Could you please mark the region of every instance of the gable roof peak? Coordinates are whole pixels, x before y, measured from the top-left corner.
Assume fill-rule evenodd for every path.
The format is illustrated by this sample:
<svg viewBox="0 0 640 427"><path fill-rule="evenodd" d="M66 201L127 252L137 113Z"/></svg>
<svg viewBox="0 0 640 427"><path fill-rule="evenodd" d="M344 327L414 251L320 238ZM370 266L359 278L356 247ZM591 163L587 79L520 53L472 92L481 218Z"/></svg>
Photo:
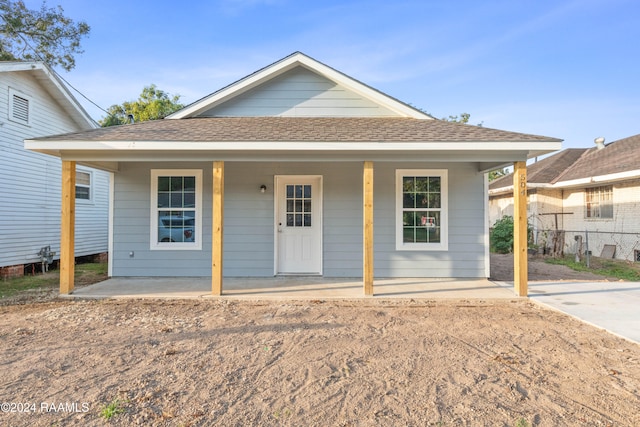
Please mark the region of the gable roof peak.
<svg viewBox="0 0 640 427"><path fill-rule="evenodd" d="M43 87L50 97L56 100L73 121L80 127L84 129L95 129L99 126L90 116L84 108L71 92L66 81L52 68L45 63L40 61L27 61L17 60L15 61L0 61L0 73L21 72L30 73Z"/></svg>
<svg viewBox="0 0 640 427"><path fill-rule="evenodd" d="M170 115L165 119L179 119L196 117L203 113L248 91L262 85L279 76L297 67L302 67L339 85L369 100L397 113L401 117L407 117L432 120L431 116L411 106L373 88L319 61L299 51L295 51L291 54L225 87L197 101Z"/></svg>

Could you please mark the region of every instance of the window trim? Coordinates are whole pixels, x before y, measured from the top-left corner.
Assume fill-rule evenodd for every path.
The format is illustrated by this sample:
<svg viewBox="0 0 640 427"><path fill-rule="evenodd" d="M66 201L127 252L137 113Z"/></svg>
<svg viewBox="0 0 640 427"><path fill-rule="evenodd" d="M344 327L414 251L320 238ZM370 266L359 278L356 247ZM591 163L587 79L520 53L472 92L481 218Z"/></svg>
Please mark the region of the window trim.
<svg viewBox="0 0 640 427"><path fill-rule="evenodd" d="M31 97L9 86L8 91L8 120L17 123L28 126L30 126L31 122L32 112L32 101ZM17 97L25 100L27 104L27 119L25 120L20 119L14 116L15 97Z"/></svg>
<svg viewBox="0 0 640 427"><path fill-rule="evenodd" d="M203 171L200 169L151 169L150 173L151 177L151 182L150 189L151 193L150 204L150 250L202 250L202 212L203 208L202 197L203 190L202 183ZM158 242L158 209L157 205L158 189L158 176L182 177L187 176L195 176L195 213L194 242Z"/></svg>
<svg viewBox="0 0 640 427"><path fill-rule="evenodd" d="M585 188L584 193L584 218L587 220L601 220L605 221L609 220L613 220L615 216L614 209L614 203L613 199L614 195L614 190L613 185L601 185L594 187L589 187ZM597 203L598 209L598 216L589 215L589 203L593 204L593 200L590 202L588 201L589 197L589 192L594 192L592 191L599 190ZM610 209L611 216L602 216L603 199L602 196L604 191L602 190L606 190L610 195L610 199L606 201L607 204Z"/></svg>
<svg viewBox="0 0 640 427"><path fill-rule="evenodd" d="M448 251L448 169L396 169L396 183L395 187L396 195L396 215L395 219L396 237L396 251ZM441 205L440 209L441 221L440 236L441 238L439 243L407 243L403 241L403 187L402 189L403 178L409 176L423 176L440 177L441 181Z"/></svg>
<svg viewBox="0 0 640 427"><path fill-rule="evenodd" d="M76 168L76 182L75 186L76 188L76 198L75 196L76 203L93 203L93 198L94 194L93 185L94 181L93 172L89 170L86 170L82 168ZM89 190L89 199L77 198L77 188L78 186L90 189ZM78 184L77 175L79 173L84 173L89 175L89 185Z"/></svg>

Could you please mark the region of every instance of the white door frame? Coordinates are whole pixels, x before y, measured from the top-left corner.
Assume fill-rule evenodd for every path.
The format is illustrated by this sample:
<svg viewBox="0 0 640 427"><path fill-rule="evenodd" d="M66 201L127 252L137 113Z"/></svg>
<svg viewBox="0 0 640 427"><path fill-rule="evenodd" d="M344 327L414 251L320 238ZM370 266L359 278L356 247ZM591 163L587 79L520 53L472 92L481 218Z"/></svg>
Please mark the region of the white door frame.
<svg viewBox="0 0 640 427"><path fill-rule="evenodd" d="M290 181L299 179L313 181L317 180L319 186L317 196L318 200L313 199L314 206L311 210L317 209L317 216L314 220L318 228L317 236L318 240L317 244L319 248L318 252L319 260L319 267L318 272L308 273L314 275L323 275L323 175L275 175L274 178L274 275L285 274L280 272L280 258L279 260L280 238L279 223L281 222L280 213L280 199L285 196L281 192L280 185L283 180Z"/></svg>

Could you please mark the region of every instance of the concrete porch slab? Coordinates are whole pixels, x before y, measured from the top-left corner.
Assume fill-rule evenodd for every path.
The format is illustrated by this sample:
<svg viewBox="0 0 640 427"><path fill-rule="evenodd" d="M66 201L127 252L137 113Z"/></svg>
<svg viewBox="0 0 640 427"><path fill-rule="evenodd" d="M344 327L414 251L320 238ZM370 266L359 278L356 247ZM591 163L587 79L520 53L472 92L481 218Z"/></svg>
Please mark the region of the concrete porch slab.
<svg viewBox="0 0 640 427"><path fill-rule="evenodd" d="M331 279L320 277L231 278L224 278L222 297L212 296L210 278L156 278L124 277L110 279L96 284L74 290L68 297L83 298L213 298L273 300L328 299L364 299L362 279ZM382 279L374 281L374 296L368 298L387 299L476 299L487 300L500 299L507 300L517 298L512 290L485 279L446 279L404 278L402 279Z"/></svg>

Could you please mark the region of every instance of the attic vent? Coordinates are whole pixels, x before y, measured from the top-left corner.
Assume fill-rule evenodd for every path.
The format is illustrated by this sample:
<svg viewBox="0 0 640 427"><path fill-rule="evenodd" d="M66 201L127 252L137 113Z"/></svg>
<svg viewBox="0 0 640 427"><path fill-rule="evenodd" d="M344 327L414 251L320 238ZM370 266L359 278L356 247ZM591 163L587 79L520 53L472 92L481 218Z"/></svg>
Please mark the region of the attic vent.
<svg viewBox="0 0 640 427"><path fill-rule="evenodd" d="M15 122L25 124L29 124L30 116L30 102L28 98L10 89L9 119Z"/></svg>
<svg viewBox="0 0 640 427"><path fill-rule="evenodd" d="M20 121L28 122L29 118L29 102L27 99L14 95L13 100L13 118Z"/></svg>

